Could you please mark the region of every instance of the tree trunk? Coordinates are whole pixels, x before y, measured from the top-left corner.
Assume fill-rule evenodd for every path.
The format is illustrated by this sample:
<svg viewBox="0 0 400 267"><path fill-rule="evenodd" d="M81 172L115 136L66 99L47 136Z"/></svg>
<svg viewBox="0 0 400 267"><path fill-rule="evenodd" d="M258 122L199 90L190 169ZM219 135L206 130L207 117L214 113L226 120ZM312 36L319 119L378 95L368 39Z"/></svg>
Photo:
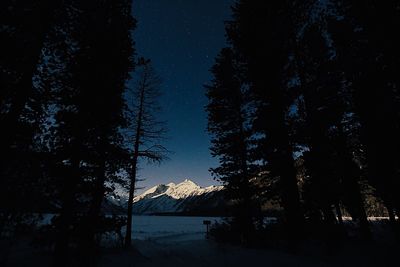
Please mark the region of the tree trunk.
<svg viewBox="0 0 400 267"><path fill-rule="evenodd" d="M131 242L132 222L132 215L133 201L135 189L136 179L136 171L137 161L137 157L133 160L135 165L134 165L131 176L130 187L128 201L127 220L126 234L125 239L125 247L129 247L131 246Z"/></svg>
<svg viewBox="0 0 400 267"><path fill-rule="evenodd" d="M89 209L88 218L84 221L86 229L84 234L82 243L83 247L81 251L83 253L81 258L85 266L95 266L95 251L96 247L95 238L96 234L102 226L100 220L99 222L100 216L102 203L104 199L104 195L105 191L104 184L106 180L105 171L106 173L105 159L104 159L98 171L94 192L93 191L92 201Z"/></svg>
<svg viewBox="0 0 400 267"><path fill-rule="evenodd" d="M337 216L338 221L340 225L343 225L343 216L341 210L340 203L338 202L335 203L335 208Z"/></svg>
<svg viewBox="0 0 400 267"><path fill-rule="evenodd" d="M296 171L294 167L293 157L290 153L291 149L288 149L289 152L285 151L280 164L280 171L282 187L282 201L285 212L289 234L289 238L297 240L303 235L304 219L300 202L300 196L298 186L297 184Z"/></svg>
<svg viewBox="0 0 400 267"><path fill-rule="evenodd" d="M394 208L393 210L392 206L387 204L386 207L388 212L390 223L393 225L395 225L396 222Z"/></svg>
<svg viewBox="0 0 400 267"><path fill-rule="evenodd" d="M71 177L67 177L65 180L65 184L63 193L63 204L62 208L60 212L59 221L57 228L58 232L56 237L54 259L53 266L68 266L68 260L70 228L72 224L74 214L75 194L75 190L77 182L79 179L79 160L75 158L71 160Z"/></svg>
<svg viewBox="0 0 400 267"><path fill-rule="evenodd" d="M322 211L324 216L324 220L327 224L332 225L332 224L336 224L337 221L335 216L334 215L332 208L330 205L325 205L327 206L322 207Z"/></svg>
<svg viewBox="0 0 400 267"><path fill-rule="evenodd" d="M372 238L372 234L370 228L369 222L368 219L368 215L367 215L364 207L364 203L361 198L361 193L358 198L358 205L360 209L360 227L362 238L366 240L370 240Z"/></svg>
<svg viewBox="0 0 400 267"><path fill-rule="evenodd" d="M146 81L146 75L143 80L140 95L140 99L139 110L137 118L137 124L135 141L134 146L134 153L132 161L132 170L131 177L129 194L128 198L127 223L125 239L125 247L130 247L131 245L132 218L133 199L135 190L137 170L138 159L139 157L140 139L142 132L142 124L144 109L144 104L146 85L145 87Z"/></svg>

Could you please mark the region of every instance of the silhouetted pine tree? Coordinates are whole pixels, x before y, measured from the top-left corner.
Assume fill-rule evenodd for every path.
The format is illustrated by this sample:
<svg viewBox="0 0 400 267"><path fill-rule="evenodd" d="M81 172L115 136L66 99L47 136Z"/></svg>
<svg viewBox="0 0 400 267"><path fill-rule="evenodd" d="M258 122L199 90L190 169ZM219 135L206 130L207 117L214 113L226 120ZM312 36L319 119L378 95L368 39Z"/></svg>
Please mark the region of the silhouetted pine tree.
<svg viewBox="0 0 400 267"><path fill-rule="evenodd" d="M94 237L102 228L101 206L109 185L116 181L122 168L126 168L129 156L124 148L121 130L126 124L124 115L125 105L124 100L125 86L133 67L133 48L131 34L135 22L131 16L131 1L120 1L98 1L72 2L66 5L63 13L64 19L60 21L54 34L62 39L53 48L53 53L49 58L54 62L47 67L57 78L53 80L45 80L43 84L50 84L54 98L50 112L54 118L51 129L53 135L50 142L55 160L52 172L58 199L61 207L56 224L58 235L56 246L56 259L58 264L65 264L65 257L70 241L78 242L83 250L88 253L87 259L91 260L94 244Z"/></svg>
<svg viewBox="0 0 400 267"><path fill-rule="evenodd" d="M131 168L129 172L129 191L127 213L127 224L125 240L125 247L131 247L132 222L132 214L133 200L136 187L138 168L140 159L144 159L150 162L159 163L166 159L167 149L163 146L161 142L166 133L165 123L158 118L160 111L159 99L161 95L161 79L156 73L150 61L140 58L137 64L138 67L133 79L134 85L128 92L126 96L129 110L128 114L129 126L126 132L128 145L130 147L131 159Z"/></svg>
<svg viewBox="0 0 400 267"><path fill-rule="evenodd" d="M337 121L330 120L335 116L329 102L329 97L335 96L335 82L329 74L328 66L328 52L324 41L319 34L318 29L312 28L303 38L304 46L297 45L295 48L296 62L298 66L297 70L301 89L300 89L303 102L305 107L306 117L305 144L309 151L305 152L305 160L306 168L309 178L305 187L305 199L311 198L314 206L318 207L320 212L323 216L323 220L329 223L333 223L336 220L332 210L334 203L339 202L339 177L335 176L332 158L334 151L333 145L330 139L329 132L330 127L337 127Z"/></svg>
<svg viewBox="0 0 400 267"><path fill-rule="evenodd" d="M238 2L234 7L234 20L227 24L227 36L234 49L240 56L241 63L244 67L243 77L258 105L254 123L254 132L257 136L258 161L266 162L270 177L277 177L279 181L279 192L282 205L285 211L285 216L288 228L289 238L296 238L302 231L303 217L294 165L293 148L290 139L290 129L287 122L287 116L292 100L288 90L288 84L291 78L287 73L286 67L290 59L290 45L294 37L290 18L294 13L290 1L256 2L243 0Z"/></svg>
<svg viewBox="0 0 400 267"><path fill-rule="evenodd" d="M399 163L399 157L397 151L399 147L399 105L398 74L399 60L398 41L395 35L386 35L390 30L398 27L400 22L399 15L399 1L340 1L344 19L331 25L333 40L336 44L341 61L342 67L346 73L346 79L352 91L355 107L354 111L360 122L361 138L366 159L366 166L370 182L376 189L378 194L384 201L387 207L392 221L394 221L394 211L399 209L399 195L396 190L400 182L398 169Z"/></svg>
<svg viewBox="0 0 400 267"><path fill-rule="evenodd" d="M211 84L207 86L207 96L210 102L207 106L208 116L208 130L212 136L212 142L211 151L213 156L219 159L219 166L210 170L215 178L223 182L226 188L226 197L234 204L232 227L246 238L254 227L253 220L255 205L253 201L254 194L250 180L254 174L253 165L250 159L250 151L251 125L249 119L250 111L249 103L246 95L248 89L243 81L239 63L233 51L228 48L223 48L218 57L215 64L211 70L214 78Z"/></svg>
<svg viewBox="0 0 400 267"><path fill-rule="evenodd" d="M2 130L0 141L0 177L2 185L0 191L0 232L3 223L12 223L18 214L25 215L38 210L40 205L41 185L39 185L41 168L41 155L35 139L36 139L40 131L39 127L43 113L41 96L34 83L34 78L39 66L39 62L47 35L53 24L54 12L59 6L60 1L7 1L0 3L0 38L1 42L0 61L0 126ZM30 203L20 199L31 199Z"/></svg>
<svg viewBox="0 0 400 267"><path fill-rule="evenodd" d="M338 68L335 55L335 48L331 46L326 27L326 22L331 14L321 14L322 20L313 25L310 17L308 21L308 26L304 28L295 52L297 71L300 82L300 92L305 107L306 117L305 141L309 151L305 153L307 170L310 175L305 187L305 198L310 197L314 207L318 207L323 216L323 220L331 224L336 221L333 211L334 207L340 217L340 202L344 203L349 209L354 219L360 220L364 235L369 236L368 224L360 184L360 166L355 163L352 155L353 151L348 143L344 130L344 122L349 111L348 95L344 83L344 76L342 70Z"/></svg>
<svg viewBox="0 0 400 267"><path fill-rule="evenodd" d="M92 168L91 179L88 190L91 198L86 222L86 231L82 234L87 236L88 248L93 247L94 236L102 227L100 217L101 206L106 192L106 182L112 182L123 165L129 158L123 146L123 137L120 130L127 125L124 116L125 105L124 98L127 82L133 69L133 48L131 33L135 23L131 15L131 1L124 0L118 1L109 1L80 4L80 9L83 11L78 20L79 29L76 39L79 45L74 72L76 76L74 78L79 90L83 92L82 114L85 118L85 128L87 132L84 137L85 152L83 160Z"/></svg>

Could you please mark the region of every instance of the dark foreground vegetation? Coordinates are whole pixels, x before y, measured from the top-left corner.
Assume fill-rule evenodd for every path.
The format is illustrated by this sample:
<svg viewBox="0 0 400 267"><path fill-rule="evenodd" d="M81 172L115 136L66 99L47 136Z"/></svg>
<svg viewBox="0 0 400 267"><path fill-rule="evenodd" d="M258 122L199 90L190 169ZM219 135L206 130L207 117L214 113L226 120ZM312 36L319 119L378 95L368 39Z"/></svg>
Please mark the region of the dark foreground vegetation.
<svg viewBox="0 0 400 267"><path fill-rule="evenodd" d="M40 245L46 246L53 251L52 265L65 266L70 264L70 252L79 253L78 261L87 266L94 264L97 244L96 235L109 231L119 231L126 223L123 217L107 217L101 212L105 197L113 194L117 184L127 184L121 177L132 177L136 170L135 159L142 155L130 139L140 139L131 128L138 128L141 136L143 126L134 125L139 116L137 106L127 104L139 100L135 95L139 89L127 93L127 83L131 78L134 69L146 71L136 72L144 77L150 64L149 60L136 60L132 32L137 22L132 16L131 0L90 1L32 0L7 0L0 3L0 79L1 83L0 94L0 236L2 243L0 265L7 264L4 255L8 242L18 240L18 236L31 236ZM57 213L49 226L37 228L35 221L41 213ZM141 113L145 113L143 103ZM125 245L130 246L130 238Z"/></svg>
<svg viewBox="0 0 400 267"><path fill-rule="evenodd" d="M399 41L394 31L400 24L400 1L246 1L236 2L233 8L233 20L226 22L226 35L229 46L221 50L212 69L214 79L207 85L209 130L212 136L212 154L219 159L220 165L211 171L226 187L226 196L234 205L234 218L225 225L216 228L215 235L245 242L255 239L285 239L292 244L312 236L333 241L349 233L343 222L344 214L351 217L359 232L359 239L370 241L373 237L368 216L389 216L393 236L399 237L400 193L400 158L398 154L400 130L400 68ZM264 205L275 201L283 210L278 223L263 229L259 223Z"/></svg>
<svg viewBox="0 0 400 267"><path fill-rule="evenodd" d="M233 16L226 24L227 47L221 50L211 71L214 78L207 86L209 131L212 136L212 153L221 164L211 171L226 187L226 199L232 206L228 223L215 226L211 233L215 239L249 246L284 248L295 251L308 242L321 242L331 247L365 245L359 241L387 241L386 246L370 246L384 255L394 252L399 237L400 193L400 43L397 33L400 26L400 1L305 0L301 1L287 0L261 1L239 0L232 6ZM132 15L131 0L1 0L0 8L0 266L7 266L14 250L29 250L42 260L34 264L46 266L92 266L98 263L98 255L107 253L101 247L101 238L106 233L114 233L117 246L129 248L131 244L132 205L130 200L126 216L113 216L104 212L105 199L116 195L116 188L123 186L129 190L129 200L133 199L139 157L157 163L164 158L166 150L158 141L165 131L156 115L159 80L149 61L136 57L132 35L136 22ZM369 216L387 216L384 239L368 219ZM55 214L49 224L41 224L41 216L47 213ZM21 254L19 265L34 266L33 262ZM265 215L277 217L275 223L263 224ZM132 248L124 257L140 258L139 253ZM136 74L136 84L127 85ZM122 230L126 225L128 230L124 238ZM344 216L351 216L351 223L345 220Z"/></svg>

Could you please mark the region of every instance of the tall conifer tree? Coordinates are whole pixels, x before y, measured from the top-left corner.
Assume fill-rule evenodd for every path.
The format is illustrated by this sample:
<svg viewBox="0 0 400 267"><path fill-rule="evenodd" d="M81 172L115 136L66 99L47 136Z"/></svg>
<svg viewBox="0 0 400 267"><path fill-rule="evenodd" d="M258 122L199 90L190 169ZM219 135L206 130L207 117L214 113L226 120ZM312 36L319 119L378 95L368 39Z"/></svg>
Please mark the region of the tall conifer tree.
<svg viewBox="0 0 400 267"><path fill-rule="evenodd" d="M212 144L211 149L212 155L219 159L219 167L211 169L214 176L226 186L226 191L227 199L233 202L234 206L233 216L234 215L233 227L247 238L248 233L254 228L252 216L254 207L252 186L250 181L254 172L250 156L250 142L251 132L249 120L248 100L246 96L246 87L242 78L242 74L239 69L240 65L233 51L228 48L224 48L220 53L211 71L214 77L212 83L206 87L209 100L207 107L208 115L208 130L212 136Z"/></svg>

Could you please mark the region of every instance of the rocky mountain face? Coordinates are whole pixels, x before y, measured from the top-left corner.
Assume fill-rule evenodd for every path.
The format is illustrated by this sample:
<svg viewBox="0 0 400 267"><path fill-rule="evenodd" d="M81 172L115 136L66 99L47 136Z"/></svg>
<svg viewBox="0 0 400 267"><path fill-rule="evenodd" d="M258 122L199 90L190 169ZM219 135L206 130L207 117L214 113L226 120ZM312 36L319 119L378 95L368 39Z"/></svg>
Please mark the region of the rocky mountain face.
<svg viewBox="0 0 400 267"><path fill-rule="evenodd" d="M226 205L223 195L223 186L216 186L202 187L187 179L184 181L177 184L171 183L158 185L151 188L134 198L133 211L134 214L150 215L153 214L174 214L197 215L221 215L225 213ZM122 196L120 200L113 199L109 201L120 206L126 207L126 196Z"/></svg>

